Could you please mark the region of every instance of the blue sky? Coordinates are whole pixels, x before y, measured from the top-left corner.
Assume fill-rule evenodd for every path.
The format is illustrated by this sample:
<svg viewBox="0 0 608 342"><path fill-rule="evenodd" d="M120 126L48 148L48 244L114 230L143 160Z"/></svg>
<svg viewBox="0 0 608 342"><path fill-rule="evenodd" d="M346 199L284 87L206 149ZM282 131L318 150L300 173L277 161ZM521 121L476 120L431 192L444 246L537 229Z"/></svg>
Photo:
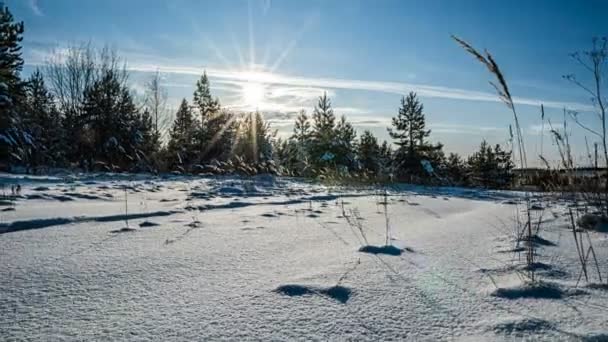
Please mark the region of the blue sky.
<svg viewBox="0 0 608 342"><path fill-rule="evenodd" d="M17 18L25 21L24 55L26 60L25 74L44 63L53 50L60 51L70 43L90 41L96 46L111 45L127 60L134 94L141 93L142 86L155 70L160 70L173 107L183 97L190 99L198 75L206 68L211 78L212 89L224 105L239 110L261 109L282 135L288 133L293 114L301 108L311 112L317 96L326 90L331 97L337 114L346 114L359 130L370 129L383 139L388 137L385 128L396 113L401 95L413 90L418 92L426 109L427 123L432 130L431 140L444 142L447 151L469 154L484 138L495 144L507 142L511 113L494 97L487 72L449 38L452 33L479 47L490 50L503 69L515 97L531 155L539 154L540 102L545 103L547 114L555 123L563 118L563 107L588 111L593 109L587 95L562 79L562 74L577 73L584 80L584 72L567 56L571 52L588 49L593 36L608 36L606 20L608 1L518 1L437 1L376 0L312 1L242 0L210 1L186 0L115 0L93 1L67 0L12 0L7 3ZM576 155L585 155L584 131L574 128L572 132ZM554 150L545 132L546 154Z"/></svg>

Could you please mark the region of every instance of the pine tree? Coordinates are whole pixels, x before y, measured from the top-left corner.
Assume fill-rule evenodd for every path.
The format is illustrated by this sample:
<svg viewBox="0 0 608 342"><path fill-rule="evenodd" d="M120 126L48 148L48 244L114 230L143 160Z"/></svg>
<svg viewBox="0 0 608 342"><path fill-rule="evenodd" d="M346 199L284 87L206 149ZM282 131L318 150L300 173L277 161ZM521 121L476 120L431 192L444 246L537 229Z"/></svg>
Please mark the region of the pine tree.
<svg viewBox="0 0 608 342"><path fill-rule="evenodd" d="M309 119L304 110L302 110L298 115L295 122L293 132L292 138L300 145L304 147L308 144L311 134L311 127Z"/></svg>
<svg viewBox="0 0 608 342"><path fill-rule="evenodd" d="M29 163L32 166L57 166L61 164L64 158L63 153L66 147L63 140L63 134L60 115L56 108L54 99L51 93L47 90L41 71L37 70L30 77L26 86L26 98L25 109L22 120L24 129L32 138L32 146L30 146Z"/></svg>
<svg viewBox="0 0 608 342"><path fill-rule="evenodd" d="M81 147L81 154L88 167L92 167L94 162L101 162L112 168L126 169L132 167L136 161L136 152L139 147L138 135L134 133L134 127L138 125L139 113L128 88L124 83L120 74L113 69L106 69L100 79L94 83L89 89L85 90L83 111L77 120L82 128L80 133Z"/></svg>
<svg viewBox="0 0 608 342"><path fill-rule="evenodd" d="M393 152L391 147L385 139L380 147L379 153L380 157L380 172L382 176L391 176L393 171L392 170L392 166Z"/></svg>
<svg viewBox="0 0 608 342"><path fill-rule="evenodd" d="M24 30L23 22L14 22L13 16L7 7L2 6L0 13L0 169L8 167L9 161L9 156L13 156L18 160L23 153L24 148L31 147L29 143L29 136L23 130L21 121L20 112L24 96L24 85L20 78L20 73L23 66L23 62L20 43L21 43Z"/></svg>
<svg viewBox="0 0 608 342"><path fill-rule="evenodd" d="M308 175L309 169L309 157L311 146L312 133L310 120L305 111L301 110L296 119L294 126L293 133L288 142L284 142L284 145L280 146L284 154L289 153L293 155L284 155L284 162L289 164L288 168L293 175L302 176Z"/></svg>
<svg viewBox="0 0 608 342"><path fill-rule="evenodd" d="M279 173L283 175L294 176L303 176L306 171L306 159L299 158L299 145L293 137L291 139L285 140L278 138L273 141L273 154L275 162L279 168Z"/></svg>
<svg viewBox="0 0 608 342"><path fill-rule="evenodd" d="M499 144L493 148L484 139L480 145L479 151L470 156L467 162L470 172L472 181L474 185L493 188L502 188L506 187L510 184L512 177L511 171L513 167L513 163L511 157L511 153L503 151Z"/></svg>
<svg viewBox="0 0 608 342"><path fill-rule="evenodd" d="M178 110L170 132L170 139L168 144L167 151L169 158L168 165L173 171L176 167L189 168L195 156L196 130L195 122L192 111L186 99L183 99Z"/></svg>
<svg viewBox="0 0 608 342"><path fill-rule="evenodd" d="M226 111L222 111L218 99L212 97L210 89L210 84L205 71L197 82L194 94L193 104L200 116L199 127L197 137L198 150L199 150L198 162L205 163L213 159L224 160L229 159L232 143L238 126L233 114Z"/></svg>
<svg viewBox="0 0 608 342"><path fill-rule="evenodd" d="M347 122L345 116L341 116L340 120L336 126L334 135L335 139L334 146L335 164L341 166L343 170L351 170L355 168L356 152L356 132L351 123Z"/></svg>
<svg viewBox="0 0 608 342"><path fill-rule="evenodd" d="M373 175L377 175L380 170L382 161L381 162L380 146L377 139L369 130L365 130L360 139L358 146L358 160L360 164L362 170Z"/></svg>
<svg viewBox="0 0 608 342"><path fill-rule="evenodd" d="M437 150L442 149L440 145L432 146L426 140L430 134L430 130L425 129L425 117L423 111L423 106L419 101L414 92L410 92L407 97L402 97L398 115L392 119L392 124L393 128L388 129L390 135L398 147L394 160L396 169L400 176L405 176L420 175L425 175L420 162L431 157L438 157L433 155Z"/></svg>
<svg viewBox="0 0 608 342"><path fill-rule="evenodd" d="M467 171L467 167L465 161L456 153L450 153L446 159L445 172L446 176L450 181L454 185L466 185L468 182Z"/></svg>
<svg viewBox="0 0 608 342"><path fill-rule="evenodd" d="M274 135L271 131L269 124L265 121L260 112L247 114L240 126L236 148L235 155L240 157L245 163L258 169L264 164L272 159L272 142Z"/></svg>
<svg viewBox="0 0 608 342"><path fill-rule="evenodd" d="M336 155L335 146L335 116L329 99L325 92L319 99L313 113L313 129L311 135L311 140L310 153L311 161L317 168L325 166L335 165L335 159Z"/></svg>
<svg viewBox="0 0 608 342"><path fill-rule="evenodd" d="M158 162L156 158L161 146L160 141L160 132L156 131L154 116L148 109L144 109L144 111L137 115L134 123L132 126L132 137L134 137L135 148L136 166L137 170L150 171L156 171L158 167Z"/></svg>

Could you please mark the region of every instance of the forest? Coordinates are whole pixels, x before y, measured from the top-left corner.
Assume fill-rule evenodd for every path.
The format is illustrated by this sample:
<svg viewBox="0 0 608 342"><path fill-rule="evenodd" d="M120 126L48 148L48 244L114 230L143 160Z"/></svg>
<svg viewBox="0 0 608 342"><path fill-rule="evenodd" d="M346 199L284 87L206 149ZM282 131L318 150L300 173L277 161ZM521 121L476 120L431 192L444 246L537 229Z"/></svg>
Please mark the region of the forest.
<svg viewBox="0 0 608 342"><path fill-rule="evenodd" d="M453 153L445 154L443 144L430 142L431 130L426 128L424 105L414 91L403 95L389 129L391 141L379 141L370 131L358 132L345 116L334 113L330 98L324 93L309 115L304 107L296 117L292 135L286 139L276 138L276 132L260 112L236 112L222 107L220 100L212 95L212 84L203 69L191 99L184 98L175 113L167 113L166 94L159 71L150 77L143 100L135 97L130 89L126 61L110 48L96 49L89 43L74 44L63 56L56 56L24 79L21 75L24 62L20 48L26 26L14 18L8 8L4 6L0 18L1 45L0 104L0 170L20 170L26 173L44 173L54 169L91 171L202 174L238 174L251 175L261 173L348 181L375 182L407 181L412 183L473 186L505 188L511 184L513 164L510 151L499 145L492 146L485 141L480 141L479 150L466 157Z"/></svg>

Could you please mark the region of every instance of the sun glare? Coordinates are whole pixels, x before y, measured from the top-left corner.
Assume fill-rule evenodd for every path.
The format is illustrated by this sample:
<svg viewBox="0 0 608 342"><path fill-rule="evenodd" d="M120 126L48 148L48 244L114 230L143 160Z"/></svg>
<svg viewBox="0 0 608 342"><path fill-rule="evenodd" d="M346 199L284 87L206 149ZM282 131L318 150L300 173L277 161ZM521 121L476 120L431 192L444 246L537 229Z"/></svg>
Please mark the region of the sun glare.
<svg viewBox="0 0 608 342"><path fill-rule="evenodd" d="M248 106L257 108L264 101L265 95L265 88L262 84L254 82L248 82L243 85L242 90L242 96L244 103Z"/></svg>

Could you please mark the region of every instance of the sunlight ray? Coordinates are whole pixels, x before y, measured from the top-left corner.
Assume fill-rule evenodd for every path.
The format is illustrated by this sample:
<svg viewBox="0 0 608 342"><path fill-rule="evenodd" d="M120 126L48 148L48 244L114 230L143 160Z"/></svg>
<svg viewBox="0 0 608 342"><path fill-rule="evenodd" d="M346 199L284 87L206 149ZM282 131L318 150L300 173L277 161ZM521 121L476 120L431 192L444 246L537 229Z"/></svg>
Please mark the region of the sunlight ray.
<svg viewBox="0 0 608 342"><path fill-rule="evenodd" d="M246 64L240 47L233 32L230 32L231 41L237 55L239 62L240 68L243 69L246 67Z"/></svg>
<svg viewBox="0 0 608 342"><path fill-rule="evenodd" d="M227 58L223 54L220 50L214 43L200 28L199 24L191 18L191 26L196 35L200 37L205 43L213 52L216 56L226 68L230 68L233 66Z"/></svg>
<svg viewBox="0 0 608 342"><path fill-rule="evenodd" d="M253 23L253 16L252 11L251 0L248 0L248 22L249 44L249 65L251 70L255 64L255 45Z"/></svg>
<svg viewBox="0 0 608 342"><path fill-rule="evenodd" d="M205 149L202 153L201 157L204 158L215 145L220 138L225 132L234 122L236 119L234 115L230 115L229 119L226 122L221 128L221 129L217 131L209 142Z"/></svg>
<svg viewBox="0 0 608 342"><path fill-rule="evenodd" d="M298 42L302 37L309 29L312 25L318 21L319 16L317 15L310 15L304 24L297 33L294 39L293 38L284 50L281 53L277 59L270 68L270 72L273 72L277 70L288 56L292 50L296 47Z"/></svg>
<svg viewBox="0 0 608 342"><path fill-rule="evenodd" d="M252 111L250 114L251 134L252 148L254 160L254 164L258 162L258 157L257 153L258 149L257 134L257 126L256 128L257 121L257 117ZM256 112L257 114L257 109Z"/></svg>
<svg viewBox="0 0 608 342"><path fill-rule="evenodd" d="M264 53L261 66L265 66L269 64L268 63L270 58L270 48L269 44L266 44L265 46Z"/></svg>
<svg viewBox="0 0 608 342"><path fill-rule="evenodd" d="M229 60L225 57L221 51L214 43L210 38L206 37L204 37L206 43L209 48L213 51L216 56L227 68L231 68L232 66Z"/></svg>

